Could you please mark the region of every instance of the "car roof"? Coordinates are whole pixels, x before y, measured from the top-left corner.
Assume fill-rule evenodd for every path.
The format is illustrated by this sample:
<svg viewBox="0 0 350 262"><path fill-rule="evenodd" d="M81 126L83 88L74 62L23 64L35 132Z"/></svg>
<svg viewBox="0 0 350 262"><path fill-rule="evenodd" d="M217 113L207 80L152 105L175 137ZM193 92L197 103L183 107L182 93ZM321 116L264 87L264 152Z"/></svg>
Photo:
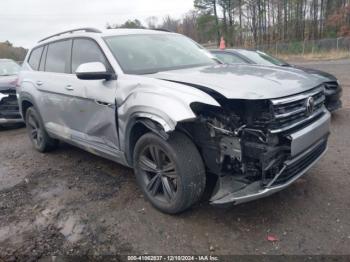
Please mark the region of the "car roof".
<svg viewBox="0 0 350 262"><path fill-rule="evenodd" d="M101 34L102 36L102 37L118 35L128 35L145 34L176 34L171 32L160 30L142 29L125 29L119 28L121 29L109 29Z"/></svg>
<svg viewBox="0 0 350 262"><path fill-rule="evenodd" d="M251 49L235 48L229 48L225 49L211 49L208 51L217 52L243 52L248 51L252 52L256 52L259 51L255 49Z"/></svg>
<svg viewBox="0 0 350 262"><path fill-rule="evenodd" d="M81 37L88 37L96 39L96 38L100 38L113 36L126 35L132 35L153 34L175 34L177 33L169 32L164 30L158 29L160 30L142 29L126 29L120 28L118 29L108 29L103 31L97 32L93 32L89 31L87 32L79 31L75 31L73 30L70 34L68 31L66 32L59 33L50 37L44 38L44 40L38 42L37 46L63 39ZM98 31L100 30L95 30Z"/></svg>
<svg viewBox="0 0 350 262"><path fill-rule="evenodd" d="M0 62L16 62L14 60L10 59L0 59Z"/></svg>

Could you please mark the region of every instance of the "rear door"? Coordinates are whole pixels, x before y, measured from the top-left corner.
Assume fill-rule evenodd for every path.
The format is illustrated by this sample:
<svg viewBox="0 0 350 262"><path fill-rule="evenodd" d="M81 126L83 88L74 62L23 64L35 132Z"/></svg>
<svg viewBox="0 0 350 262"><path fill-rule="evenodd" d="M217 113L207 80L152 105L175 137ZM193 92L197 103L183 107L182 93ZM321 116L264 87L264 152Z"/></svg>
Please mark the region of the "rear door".
<svg viewBox="0 0 350 262"><path fill-rule="evenodd" d="M72 39L66 39L50 43L46 47L45 45L39 68L40 73L36 83L37 87L42 93L40 101L41 107L40 112L43 118L48 131L57 135L68 139L72 138L74 119L72 116L72 112L75 102L75 98L83 95L84 90L77 89L73 89L71 85L71 59Z"/></svg>

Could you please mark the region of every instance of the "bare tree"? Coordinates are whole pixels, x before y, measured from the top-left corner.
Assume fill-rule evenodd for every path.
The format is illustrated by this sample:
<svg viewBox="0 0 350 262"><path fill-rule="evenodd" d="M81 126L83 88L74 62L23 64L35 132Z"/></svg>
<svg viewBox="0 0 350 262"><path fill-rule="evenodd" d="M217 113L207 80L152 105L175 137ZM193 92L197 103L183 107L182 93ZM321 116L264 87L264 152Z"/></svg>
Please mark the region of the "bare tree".
<svg viewBox="0 0 350 262"><path fill-rule="evenodd" d="M264 44L270 44L282 41L302 41L306 39L317 39L325 37L350 36L350 0L194 0L195 10L187 13L180 19L175 19L169 16L164 17L162 22L158 24L158 18L154 16L148 17L146 21L148 28L157 28L158 26L175 32L180 32L192 38L201 42L210 42L219 43L221 36L225 37L227 43L231 46L243 45L258 46ZM117 28L121 27L132 28L138 28L143 27L140 21L136 19L127 21L123 24L107 24L107 28Z"/></svg>
<svg viewBox="0 0 350 262"><path fill-rule="evenodd" d="M145 19L147 24L147 27L151 29L153 29L157 28L158 18L155 16L151 16Z"/></svg>

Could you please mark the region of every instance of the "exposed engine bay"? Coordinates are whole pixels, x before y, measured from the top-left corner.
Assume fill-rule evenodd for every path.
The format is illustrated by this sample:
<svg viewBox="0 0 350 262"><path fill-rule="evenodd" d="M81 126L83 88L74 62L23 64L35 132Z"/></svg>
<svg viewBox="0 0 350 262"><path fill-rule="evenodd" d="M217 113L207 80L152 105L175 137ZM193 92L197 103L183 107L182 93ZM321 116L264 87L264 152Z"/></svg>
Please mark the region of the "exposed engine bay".
<svg viewBox="0 0 350 262"><path fill-rule="evenodd" d="M211 201L214 202L236 192L251 191L259 191L272 186L277 186L286 182L299 172L297 166L307 165L326 150L326 143L321 143L311 152L308 158L303 157L299 163L294 163L294 169L288 170L286 163L292 159L292 138L290 134L299 128L292 128L287 131L275 132L271 131L276 127L276 117L273 105L270 100L251 101L247 100L223 100L219 102L223 107L217 107L200 104L192 104L192 108L198 117L195 123L183 123L182 127L189 133L200 150L209 173L214 174L218 177L217 183ZM323 104L322 102L318 110L322 112ZM324 139L324 133L319 137ZM304 117L306 112L301 112ZM249 188L253 185L254 189Z"/></svg>

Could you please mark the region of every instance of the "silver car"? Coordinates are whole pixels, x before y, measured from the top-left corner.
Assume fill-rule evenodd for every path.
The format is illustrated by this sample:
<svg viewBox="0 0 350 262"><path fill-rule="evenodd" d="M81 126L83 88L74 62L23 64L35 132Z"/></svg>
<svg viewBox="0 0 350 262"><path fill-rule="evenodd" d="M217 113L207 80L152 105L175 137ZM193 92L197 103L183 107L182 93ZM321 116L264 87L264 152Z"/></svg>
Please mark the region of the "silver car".
<svg viewBox="0 0 350 262"><path fill-rule="evenodd" d="M26 122L29 136L35 148L42 152L54 149L61 140L134 169L138 184L149 201L161 211L172 214L182 212L200 200L206 187L213 188L210 202L217 205L242 203L270 195L287 187L301 176L320 159L326 151L330 124L330 115L324 106L324 87L320 78L289 68L275 68L256 65L224 65L215 60L206 50L185 36L173 33L153 30L123 29L101 31L90 28L83 28L54 35L39 42L27 55L20 75L18 91L21 113Z"/></svg>
<svg viewBox="0 0 350 262"><path fill-rule="evenodd" d="M239 63L250 64L257 64L269 66L273 66L286 67L298 69L310 74L318 76L324 79L325 91L325 98L326 96L325 104L326 108L331 112L338 110L342 107L342 103L341 99L342 95L342 88L339 82L335 76L329 73L323 71L299 66L290 64L286 62L261 51L257 50L239 49L230 49L220 50L216 49L214 50L210 50L210 52L223 62L229 64L235 64Z"/></svg>

